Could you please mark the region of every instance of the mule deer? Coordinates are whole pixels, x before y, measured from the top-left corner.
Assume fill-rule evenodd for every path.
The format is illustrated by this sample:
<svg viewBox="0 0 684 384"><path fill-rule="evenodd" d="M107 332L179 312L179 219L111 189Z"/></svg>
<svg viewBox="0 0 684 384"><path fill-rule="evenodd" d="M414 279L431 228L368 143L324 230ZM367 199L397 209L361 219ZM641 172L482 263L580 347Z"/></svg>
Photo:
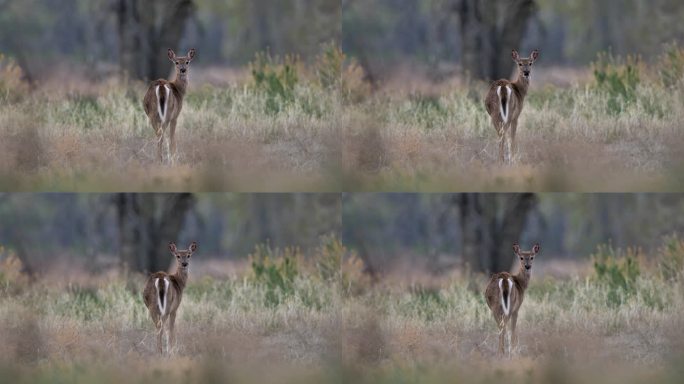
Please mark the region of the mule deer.
<svg viewBox="0 0 684 384"><path fill-rule="evenodd" d="M175 133L178 117L181 111L184 97L186 93L188 83L189 65L195 57L195 49L191 49L185 57L177 57L173 50L168 49L168 57L174 63L176 72L175 80L169 81L162 79L156 80L151 83L146 93L143 101L144 109L156 134L158 142L158 158L160 162L164 162L163 152L166 152L168 161L172 162L176 153L176 146ZM166 132L168 127L169 130L167 143Z"/></svg>
<svg viewBox="0 0 684 384"><path fill-rule="evenodd" d="M508 341L508 353L510 354L513 346L517 346L517 333L516 328L519 310L524 298L524 294L530 280L533 260L540 250L539 244L535 244L531 251L521 251L519 244L514 242L513 249L514 253L519 259L520 266L517 274L513 275L507 272L502 272L494 274L491 278L485 290L485 298L490 309L499 328L499 345L498 352L501 356L504 352L505 337L508 325L510 322L510 337Z"/></svg>
<svg viewBox="0 0 684 384"><path fill-rule="evenodd" d="M167 354L175 344L175 323L176 313L180 305L183 292L187 282L188 276L189 264L192 254L197 250L197 243L193 242L187 250L178 250L175 243L171 242L169 245L169 249L176 259L177 263L176 271L173 275L165 272L157 272L151 275L147 280L143 294L144 302L148 309L157 330L157 349L160 354L164 353L162 343L163 335L166 327Z"/></svg>
<svg viewBox="0 0 684 384"><path fill-rule="evenodd" d="M523 107L524 100L527 94L530 80L532 66L539 56L539 51L534 49L529 58L521 58L516 50L512 50L512 55L513 61L518 65L518 72L516 80L512 82L504 79L498 80L492 83L486 96L485 101L486 109L497 132L499 139L499 161L503 163L510 163L516 152L516 144L515 139L519 117Z"/></svg>

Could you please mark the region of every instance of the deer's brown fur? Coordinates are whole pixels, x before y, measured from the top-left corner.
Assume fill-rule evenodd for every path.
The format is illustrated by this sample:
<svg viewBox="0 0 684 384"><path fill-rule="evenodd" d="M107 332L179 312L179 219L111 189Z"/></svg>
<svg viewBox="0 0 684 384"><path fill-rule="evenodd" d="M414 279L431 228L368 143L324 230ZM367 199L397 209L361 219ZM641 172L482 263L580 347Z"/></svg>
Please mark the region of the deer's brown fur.
<svg viewBox="0 0 684 384"><path fill-rule="evenodd" d="M518 52L513 49L512 57L518 68L516 80L512 81L504 79L498 80L492 83L485 98L485 103L486 109L497 132L499 139L499 161L504 162L510 162L516 151L516 144L515 139L518 123L518 119L522 111L525 98L527 94L530 80L531 68L539 56L538 50L534 50L529 58L520 58Z"/></svg>
<svg viewBox="0 0 684 384"><path fill-rule="evenodd" d="M519 258L520 264L519 271L514 275L507 272L501 272L492 275L486 288L485 293L485 298L499 329L499 344L498 353L503 355L507 329L510 323L510 333L511 337L508 344L508 349L509 353L518 343L516 327L518 316L518 312L522 304L524 298L524 294L528 286L531 276L532 262L540 250L539 244L535 244L531 251L521 251L519 246L516 242L513 246L514 255Z"/></svg>
<svg viewBox="0 0 684 384"><path fill-rule="evenodd" d="M158 142L158 158L160 162L164 161L163 152L168 129L168 135L169 147L166 151L167 157L170 161L175 157L176 151L176 145L175 132L178 118L181 111L184 97L188 86L189 64L194 58L195 54L195 50L191 49L186 56L180 57L176 56L173 50L169 49L168 54L169 59L173 62L176 70L176 75L174 80L170 81L163 79L159 79L152 82L148 88L143 100L144 109L155 132Z"/></svg>
<svg viewBox="0 0 684 384"><path fill-rule="evenodd" d="M187 283L190 258L197 248L197 243L193 242L187 250L177 250L175 243L169 243L169 249L176 259L177 263L176 271L173 275L165 272L157 272L152 274L147 280L143 293L144 302L148 309L157 330L157 349L160 354L163 354L163 335L165 331L168 337L167 352L175 345L175 322L176 314L181 302L183 291Z"/></svg>

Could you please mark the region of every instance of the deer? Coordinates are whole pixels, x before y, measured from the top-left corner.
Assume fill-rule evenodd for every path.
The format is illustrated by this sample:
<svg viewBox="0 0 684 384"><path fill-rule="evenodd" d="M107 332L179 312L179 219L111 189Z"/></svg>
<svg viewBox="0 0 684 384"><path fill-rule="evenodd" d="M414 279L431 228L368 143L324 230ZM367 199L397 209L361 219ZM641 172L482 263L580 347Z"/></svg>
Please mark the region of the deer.
<svg viewBox="0 0 684 384"><path fill-rule="evenodd" d="M178 250L176 244L171 242L168 247L171 253L176 259L176 271L173 275L165 272L158 272L154 273L148 277L143 293L144 302L149 312L157 331L157 351L160 355L164 355L163 342L164 333L166 333L166 350L169 354L175 343L175 322L177 311L181 303L182 295L187 283L188 277L190 258L197 249L197 243L193 241L187 250Z"/></svg>
<svg viewBox="0 0 684 384"><path fill-rule="evenodd" d="M533 260L540 250L540 246L538 243L534 245L531 251L522 251L518 243L513 243L513 251L515 256L519 258L519 269L516 275L506 272L501 272L492 275L486 288L485 293L486 301L499 328L499 340L498 355L504 355L505 338L508 327L510 323L510 337L507 344L507 349L510 357L512 349L517 346L518 341L516 328L518 317L518 313L523 301L525 292L528 287L531 276L531 271Z"/></svg>
<svg viewBox="0 0 684 384"><path fill-rule="evenodd" d="M496 81L491 84L485 98L486 109L497 132L499 140L499 163L511 163L517 149L515 140L519 117L522 111L530 82L532 66L539 57L539 50L534 50L528 58L521 58L516 50L512 50L512 58L518 68L516 80L512 81L501 79Z"/></svg>
<svg viewBox="0 0 684 384"><path fill-rule="evenodd" d="M188 84L189 66L195 56L196 49L192 48L185 56L177 56L172 49L168 49L168 58L174 63L176 75L173 81L162 79L155 80L149 86L143 100L144 110L157 137L157 150L159 163L164 163L164 148L166 153L168 162L172 163L176 153L176 140L175 135L177 120L181 111ZM166 135L168 128L168 142Z"/></svg>

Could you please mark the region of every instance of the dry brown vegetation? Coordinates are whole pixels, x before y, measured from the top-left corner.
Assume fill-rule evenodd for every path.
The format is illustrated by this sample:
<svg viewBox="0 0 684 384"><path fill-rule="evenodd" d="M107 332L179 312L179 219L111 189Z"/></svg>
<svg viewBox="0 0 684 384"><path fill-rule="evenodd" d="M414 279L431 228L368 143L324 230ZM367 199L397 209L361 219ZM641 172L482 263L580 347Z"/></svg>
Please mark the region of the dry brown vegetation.
<svg viewBox="0 0 684 384"><path fill-rule="evenodd" d="M155 160L156 145L154 133L142 109L142 97L147 85L141 82L125 82L117 77L93 82L80 77L77 69L61 70L32 87L9 79L19 79L18 68L5 58L0 64L0 91L0 182L4 191L225 191L307 191L336 189L335 170L339 151L336 146L341 111L337 96L318 81L313 68L307 70L299 63L293 81L283 77L286 65L276 58L266 58L262 70L267 80L261 83L242 72L223 71L223 81L215 82L217 70L207 69L207 73L195 76L202 68L193 68L189 89L178 124L179 158L175 166L163 166Z"/></svg>
<svg viewBox="0 0 684 384"><path fill-rule="evenodd" d="M416 69L385 79L375 93L363 80L363 70L330 45L316 61L306 66L292 58L276 59L259 54L247 72L194 68L189 92L179 123L179 160L175 166L160 166L154 159L154 135L139 104L146 84L111 80L86 81L73 71L64 71L32 88L16 80L18 70L5 58L0 65L0 174L4 190L131 191L442 191L680 191L683 170L681 123L684 119L684 52L674 47L648 65L639 60L601 56L590 71L544 68L542 60L534 74L530 92L519 124L519 151L512 166L499 166L496 157L497 140L481 101L487 84L473 83L448 75L435 79Z"/></svg>
<svg viewBox="0 0 684 384"><path fill-rule="evenodd" d="M422 191L642 191L681 190L682 181L680 176L684 161L678 148L682 147L681 122L684 117L684 52L676 48L672 48L648 65L638 59L601 56L591 68L579 71L544 67L543 58L534 70L530 92L520 119L518 133L519 149L513 165L503 166L497 163L498 144L495 132L484 109L483 98L488 84L469 82L450 76L431 79L432 71L419 68L400 70L384 79L378 93L348 112L349 124L345 125L342 162L349 178L346 185L355 190Z"/></svg>
<svg viewBox="0 0 684 384"><path fill-rule="evenodd" d="M252 265L224 279L194 274L185 293L178 320L179 345L172 356L160 358L154 354L154 332L140 296L144 276L114 276L73 280L48 274L32 282L22 279L15 262L4 262L1 269L0 324L1 347L0 376L9 382L327 382L434 382L453 381L476 382L597 382L634 383L646 381L677 382L682 372L678 362L684 352L681 334L684 242L672 237L650 255L601 247L593 257L593 272L554 280L541 272L535 275L520 313L520 346L509 360L496 358L497 330L482 297L486 276L446 275L423 282L385 278L373 283L361 274L362 264L335 239L326 239L312 258L304 259L295 249L277 250L259 246L250 259Z"/></svg>

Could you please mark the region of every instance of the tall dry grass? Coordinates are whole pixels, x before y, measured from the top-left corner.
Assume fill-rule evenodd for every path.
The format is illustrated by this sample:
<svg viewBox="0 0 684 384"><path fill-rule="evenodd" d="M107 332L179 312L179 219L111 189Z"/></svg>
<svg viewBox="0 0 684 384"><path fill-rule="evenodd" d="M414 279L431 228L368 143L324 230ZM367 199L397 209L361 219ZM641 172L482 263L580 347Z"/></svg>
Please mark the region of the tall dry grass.
<svg viewBox="0 0 684 384"><path fill-rule="evenodd" d="M633 382L652 381L675 382L682 372L677 360L682 357L681 316L682 308L684 243L676 238L666 239L662 248L647 257L636 251L600 247L592 258L594 273L561 280L535 275L520 313L520 345L510 359L496 358L497 330L482 296L486 276L445 277L425 283L384 279L374 282L363 276L361 263L334 238L324 238L314 258L304 259L296 249L257 248L250 258L251 266L226 280L192 276L183 298L177 323L179 342L174 355L161 358L154 354L154 330L140 296L144 276L123 276L77 284L44 277L30 283L19 278L14 267L3 266L0 281L1 378L14 382L131 382L223 382L437 382L450 381L481 382L549 382Z"/></svg>
<svg viewBox="0 0 684 384"><path fill-rule="evenodd" d="M16 80L18 68L5 59L0 66L0 184L5 190L132 191L164 190L241 191L530 191L679 191L683 184L684 159L679 149L684 142L680 130L684 115L684 53L674 46L650 64L631 58L600 57L592 68L582 72L548 69L540 62L523 112L518 133L519 149L513 165L503 166L497 163L497 137L481 102L488 85L454 77L437 84L416 70L384 83L376 93L363 80L363 69L333 45L328 45L314 63L306 66L293 57L275 58L260 53L248 69L230 73L223 82L217 70L193 68L204 81L192 83L179 123L180 156L175 166L160 166L155 160L155 138L140 105L146 84L116 80L88 82L74 70L32 89Z"/></svg>
<svg viewBox="0 0 684 384"><path fill-rule="evenodd" d="M296 61L294 65L295 78L290 82L282 76L285 60L264 56L255 60L254 69L229 85L216 86L191 82L178 124L179 156L174 166L160 165L156 160L156 139L141 105L147 84L115 78L93 84L77 74L78 68L30 88L19 82L5 80L19 78L18 68L9 62L0 65L0 185L6 191L26 190L73 191L188 191L290 191L335 190L337 184L334 178L339 156L336 146L341 110L338 95L330 91L321 71L334 64L322 57L316 66L306 67Z"/></svg>
<svg viewBox="0 0 684 384"><path fill-rule="evenodd" d="M402 71L398 77L389 76L379 92L347 109L342 160L351 190L455 191L644 191L681 190L684 161L678 148L683 144L681 130L684 113L684 50L669 46L663 55L650 64L635 58L618 58L601 54L585 76L559 70L560 76L570 76L571 80L560 86L553 69L544 69L543 60L538 63L519 123L518 134L519 149L513 165L498 165L498 143L495 131L484 108L483 99L489 84L443 79L437 84L429 80L429 74L415 68L409 75Z"/></svg>

